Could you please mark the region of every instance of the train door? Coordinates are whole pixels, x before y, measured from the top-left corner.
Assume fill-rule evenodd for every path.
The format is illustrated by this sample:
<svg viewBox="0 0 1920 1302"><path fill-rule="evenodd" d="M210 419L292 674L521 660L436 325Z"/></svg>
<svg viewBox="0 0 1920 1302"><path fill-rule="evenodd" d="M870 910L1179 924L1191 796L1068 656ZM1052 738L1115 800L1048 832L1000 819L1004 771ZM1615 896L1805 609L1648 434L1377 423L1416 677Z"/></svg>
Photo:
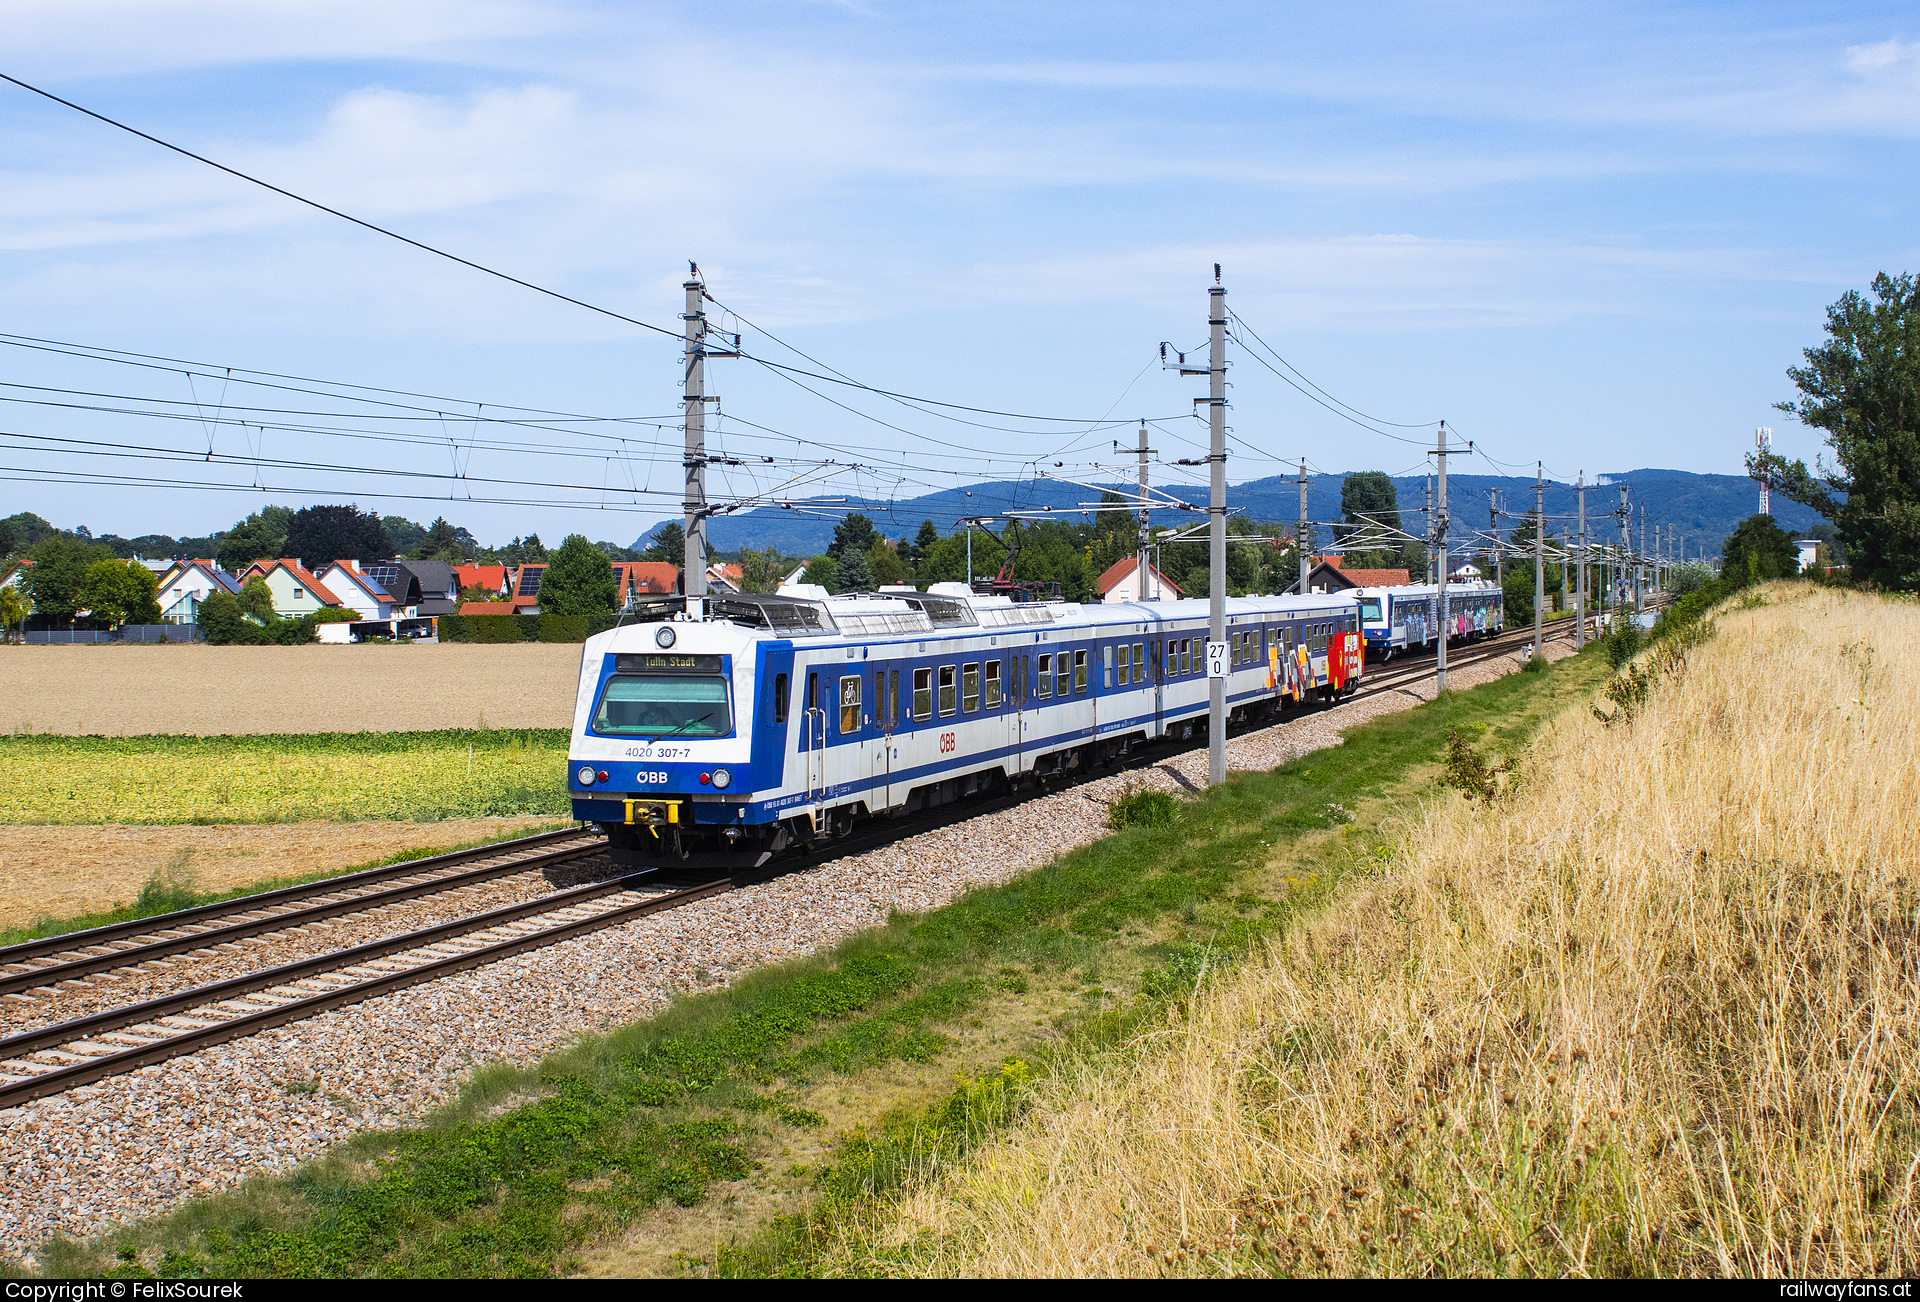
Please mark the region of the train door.
<svg viewBox="0 0 1920 1302"><path fill-rule="evenodd" d="M871 694L860 721L862 760L861 766L868 783L870 811L876 812L892 807L891 776L895 745L894 728L897 721L898 671L884 662L870 662L866 682Z"/></svg>
<svg viewBox="0 0 1920 1302"><path fill-rule="evenodd" d="M1165 645L1165 639L1157 638L1149 643L1150 662L1154 709L1153 724L1150 736L1157 739L1165 735L1164 711L1165 707L1164 698L1165 679L1163 650Z"/></svg>
<svg viewBox="0 0 1920 1302"><path fill-rule="evenodd" d="M1028 716L1029 690L1029 654L1015 651L1010 658L1008 729L1008 772L1017 775L1025 770L1026 738L1030 724Z"/></svg>
<svg viewBox="0 0 1920 1302"><path fill-rule="evenodd" d="M871 754L877 753L877 746L871 745L867 723L870 718L869 701L870 683L858 662L835 667L830 680L832 697L828 731L826 774L829 793L842 795L865 792L872 765Z"/></svg>
<svg viewBox="0 0 1920 1302"><path fill-rule="evenodd" d="M811 670L807 675L802 716L803 739L806 755L807 800L814 829L818 832L822 825L826 787L826 748L827 710L821 696L821 674Z"/></svg>

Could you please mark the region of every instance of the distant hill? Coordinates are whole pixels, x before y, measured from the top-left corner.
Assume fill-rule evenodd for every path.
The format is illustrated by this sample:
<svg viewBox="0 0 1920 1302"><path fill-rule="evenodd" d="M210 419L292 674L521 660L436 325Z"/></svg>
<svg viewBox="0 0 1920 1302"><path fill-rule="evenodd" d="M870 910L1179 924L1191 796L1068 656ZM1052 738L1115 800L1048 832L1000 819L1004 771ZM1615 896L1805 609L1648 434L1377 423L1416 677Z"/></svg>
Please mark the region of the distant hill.
<svg viewBox="0 0 1920 1302"><path fill-rule="evenodd" d="M1699 474L1675 470L1644 469L1600 474L1609 485L1587 490L1589 530L1618 532L1618 520L1608 514L1619 506L1619 485L1629 486L1637 544L1640 506L1646 506L1648 522L1678 527L1690 556L1719 554L1721 541L1757 509L1757 486L1744 476ZM831 511L863 511L888 537L911 537L928 518L944 533L960 519L1012 510L1049 510L1064 519L1085 520L1081 505L1098 499L1098 492L1055 481L988 481L904 500L851 499ZM710 546L718 552L772 546L789 555L818 554L831 542L834 520L771 506L711 521ZM1499 492L1501 510L1518 514L1533 507L1532 482L1487 475L1449 475L1449 506L1459 529L1486 529L1488 490ZM1228 487L1228 503L1256 519L1290 522L1298 517L1298 486L1278 475ZM1310 518L1323 522L1339 518L1341 475L1318 476L1307 491ZM1558 533L1577 511L1576 491L1569 485L1548 484L1543 495L1551 533ZM1419 476L1394 479L1405 525L1417 534L1427 480ZM1783 529L1798 534L1821 520L1814 511L1775 496L1772 512ZM1181 485L1167 489L1171 496L1204 508L1206 489ZM1205 512L1155 512L1167 526L1201 523ZM647 547L658 527L633 542L636 549ZM1503 533L1516 522L1503 518Z"/></svg>

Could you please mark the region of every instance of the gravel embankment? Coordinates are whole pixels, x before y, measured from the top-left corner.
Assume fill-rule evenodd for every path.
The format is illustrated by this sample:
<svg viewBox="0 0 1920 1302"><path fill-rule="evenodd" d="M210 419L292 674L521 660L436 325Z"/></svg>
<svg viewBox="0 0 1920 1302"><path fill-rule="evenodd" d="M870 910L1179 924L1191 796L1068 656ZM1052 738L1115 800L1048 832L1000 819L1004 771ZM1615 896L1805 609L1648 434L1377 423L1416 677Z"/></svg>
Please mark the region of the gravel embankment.
<svg viewBox="0 0 1920 1302"><path fill-rule="evenodd" d="M52 1232L80 1238L236 1184L258 1169L285 1169L362 1129L404 1126L449 1099L474 1067L492 1061L532 1062L570 1037L655 1013L679 991L717 986L750 968L817 951L900 912L934 909L975 886L1002 882L1104 834L1106 804L1131 783L1171 790L1204 786L1207 758L1201 749L1149 769L1104 778L785 877L70 1092L0 1113L0 1152L8 1197L0 1211L0 1253L26 1254ZM1337 729L1413 704L1419 690L1381 694L1231 740L1228 763L1239 770L1265 769L1340 741ZM1453 687L1467 687L1515 669L1516 657L1503 657L1453 672ZM1557 643L1548 653L1557 659L1571 650Z"/></svg>

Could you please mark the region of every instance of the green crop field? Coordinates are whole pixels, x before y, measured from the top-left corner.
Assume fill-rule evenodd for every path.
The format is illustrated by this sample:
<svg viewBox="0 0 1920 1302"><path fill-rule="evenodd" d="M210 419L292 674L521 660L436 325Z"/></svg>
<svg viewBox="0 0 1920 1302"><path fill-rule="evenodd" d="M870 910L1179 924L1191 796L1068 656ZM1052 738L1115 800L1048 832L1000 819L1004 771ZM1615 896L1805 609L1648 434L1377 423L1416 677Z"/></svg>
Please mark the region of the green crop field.
<svg viewBox="0 0 1920 1302"><path fill-rule="evenodd" d="M202 737L164 735L117 738L39 735L0 737L0 824L151 824L284 822L304 820L437 820L445 818L569 813L564 777L567 730L483 730Z"/></svg>

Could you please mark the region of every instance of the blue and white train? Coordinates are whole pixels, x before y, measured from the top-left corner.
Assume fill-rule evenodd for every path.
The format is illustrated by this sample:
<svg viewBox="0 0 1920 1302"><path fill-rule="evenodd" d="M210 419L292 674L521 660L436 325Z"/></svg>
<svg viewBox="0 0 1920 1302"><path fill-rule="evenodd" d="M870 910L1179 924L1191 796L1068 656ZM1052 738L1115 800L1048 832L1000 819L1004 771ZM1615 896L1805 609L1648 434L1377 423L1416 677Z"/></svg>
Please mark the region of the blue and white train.
<svg viewBox="0 0 1920 1302"><path fill-rule="evenodd" d="M1347 594L1357 601L1369 659L1384 661L1398 654L1430 647L1440 635L1439 590L1437 584L1358 588ZM1503 604L1501 588L1482 580L1447 584L1447 611L1450 642L1477 640L1503 629Z"/></svg>
<svg viewBox="0 0 1920 1302"><path fill-rule="evenodd" d="M666 599L585 644L566 776L576 819L601 827L620 866L756 865L783 848L843 836L861 816L899 814L1112 761L1139 742L1204 733L1208 714L1206 600L1116 604L1020 603L943 583L924 593L906 589L833 597L818 588ZM1356 687L1363 669L1358 605L1346 594L1229 599L1227 700L1234 719L1272 715L1287 701L1329 700Z"/></svg>

